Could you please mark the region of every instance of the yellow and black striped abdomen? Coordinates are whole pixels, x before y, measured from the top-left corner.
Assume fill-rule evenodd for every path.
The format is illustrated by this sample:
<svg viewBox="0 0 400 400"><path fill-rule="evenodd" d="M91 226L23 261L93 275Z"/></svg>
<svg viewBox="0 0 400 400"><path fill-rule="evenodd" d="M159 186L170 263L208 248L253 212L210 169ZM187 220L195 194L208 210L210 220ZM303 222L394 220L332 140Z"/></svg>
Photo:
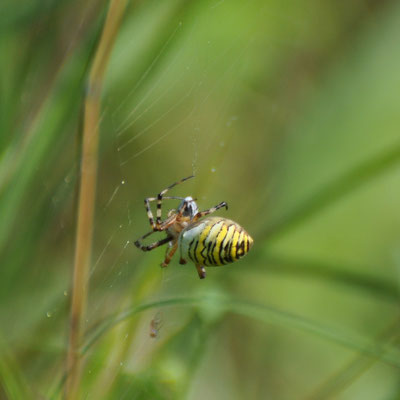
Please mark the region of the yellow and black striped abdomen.
<svg viewBox="0 0 400 400"><path fill-rule="evenodd" d="M179 245L182 258L190 258L196 265L207 266L219 266L234 262L248 253L253 244L253 240L247 232L239 225L234 221L220 217L208 217L189 226L182 231L179 240Z"/></svg>

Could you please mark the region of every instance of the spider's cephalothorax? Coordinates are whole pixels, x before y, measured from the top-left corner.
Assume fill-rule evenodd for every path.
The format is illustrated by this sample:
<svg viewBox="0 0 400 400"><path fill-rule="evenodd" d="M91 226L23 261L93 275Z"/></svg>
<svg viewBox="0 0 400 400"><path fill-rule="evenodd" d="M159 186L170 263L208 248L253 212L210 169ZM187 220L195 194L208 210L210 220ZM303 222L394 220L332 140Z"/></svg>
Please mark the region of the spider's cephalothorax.
<svg viewBox="0 0 400 400"><path fill-rule="evenodd" d="M173 187L193 177L191 176L169 186L155 197L145 198L145 205L152 230L137 240L134 244L144 251L149 251L168 242L170 248L167 252L165 259L161 266L166 268L179 246L181 254L180 263L185 265L187 257L195 263L200 278L206 278L205 266L219 266L234 262L246 254L253 245L253 240L250 236L240 225L233 221L222 217L209 217L199 220L203 217L210 214L223 207L228 208L226 203L222 202L216 206L204 211L199 211L195 200L189 196L184 198L173 196L165 196L166 192ZM182 201L176 210L170 210L167 218L162 222L161 217L162 199L178 199ZM168 237L148 245L143 245L141 241L156 231L166 231ZM154 218L150 206L150 201L157 201L156 222Z"/></svg>
<svg viewBox="0 0 400 400"><path fill-rule="evenodd" d="M183 209L183 214L181 214L185 217L190 217L190 219L194 219L192 218L199 212L198 207L195 201L192 197L188 196L182 200L178 208L178 212L182 211Z"/></svg>

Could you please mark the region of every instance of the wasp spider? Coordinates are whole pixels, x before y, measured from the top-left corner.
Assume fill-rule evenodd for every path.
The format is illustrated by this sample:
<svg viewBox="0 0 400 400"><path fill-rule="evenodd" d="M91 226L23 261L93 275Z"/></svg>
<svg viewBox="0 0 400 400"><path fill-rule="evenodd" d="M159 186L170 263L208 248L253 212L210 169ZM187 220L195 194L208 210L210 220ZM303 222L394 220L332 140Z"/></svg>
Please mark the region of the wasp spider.
<svg viewBox="0 0 400 400"><path fill-rule="evenodd" d="M167 267L176 251L180 247L180 264L186 264L188 258L195 263L200 280L206 277L205 266L221 266L235 261L247 254L253 244L253 240L250 236L240 225L233 221L222 217L208 217L201 220L199 219L210 214L223 207L228 208L227 203L223 202L205 211L200 212L194 198L189 197L164 196L173 187L193 177L189 176L171 185L162 191L156 196L144 199L145 206L152 231L144 235L135 242L136 247L144 251L149 251L166 243L170 244L161 267ZM181 201L177 209L170 210L166 219L162 220L162 199L177 199ZM142 244L143 239L158 231L166 231L167 237L148 245ZM155 221L150 206L151 201L157 201L157 210Z"/></svg>

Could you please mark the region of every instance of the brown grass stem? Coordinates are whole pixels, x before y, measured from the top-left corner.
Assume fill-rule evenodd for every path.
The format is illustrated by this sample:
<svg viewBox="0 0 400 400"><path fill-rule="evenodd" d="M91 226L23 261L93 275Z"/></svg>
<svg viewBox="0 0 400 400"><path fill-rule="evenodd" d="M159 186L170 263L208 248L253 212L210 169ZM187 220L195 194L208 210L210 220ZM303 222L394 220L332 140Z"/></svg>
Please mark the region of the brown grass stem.
<svg viewBox="0 0 400 400"><path fill-rule="evenodd" d="M70 328L67 359L67 375L65 395L67 400L74 400L79 398L79 389L81 377L82 361L79 350L82 343L83 333L83 324L88 293L88 280L90 264L94 213L97 173L100 110L101 102L101 91L105 69L123 16L127 0L111 0L102 34L95 54L93 63L90 71L84 107L83 140L81 168L80 190L78 204L78 214L75 255L73 275L72 298L70 316Z"/></svg>

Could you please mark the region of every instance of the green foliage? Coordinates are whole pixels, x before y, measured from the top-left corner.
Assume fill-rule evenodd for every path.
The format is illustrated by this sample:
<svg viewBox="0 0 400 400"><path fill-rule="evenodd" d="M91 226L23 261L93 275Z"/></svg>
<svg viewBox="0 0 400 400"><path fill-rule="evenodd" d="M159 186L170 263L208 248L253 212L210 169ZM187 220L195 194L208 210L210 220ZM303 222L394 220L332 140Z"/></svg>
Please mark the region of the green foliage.
<svg viewBox="0 0 400 400"><path fill-rule="evenodd" d="M400 395L398 329L400 215L398 211L400 145L398 99L400 91L398 39L400 32L400 7L396 2L334 1L207 1L132 2L125 16L107 71L100 125L101 142L90 287L82 352L85 362L82 378L82 398L121 399L371 399L396 398ZM80 175L80 133L87 74L108 6L107 2L46 1L3 2L0 7L0 260L0 399L62 399L68 337L71 279L75 242L77 185ZM202 210L226 200L230 209L219 213L242 224L256 241L249 255L231 266L207 269L207 279L200 281L193 265L180 266L175 258L167 269L159 269L165 249L143 254L131 243L150 229L142 199L195 172L196 178L175 188L173 196L194 195ZM149 336L153 319L160 318L155 338ZM164 214L177 205L171 200L164 202Z"/></svg>

